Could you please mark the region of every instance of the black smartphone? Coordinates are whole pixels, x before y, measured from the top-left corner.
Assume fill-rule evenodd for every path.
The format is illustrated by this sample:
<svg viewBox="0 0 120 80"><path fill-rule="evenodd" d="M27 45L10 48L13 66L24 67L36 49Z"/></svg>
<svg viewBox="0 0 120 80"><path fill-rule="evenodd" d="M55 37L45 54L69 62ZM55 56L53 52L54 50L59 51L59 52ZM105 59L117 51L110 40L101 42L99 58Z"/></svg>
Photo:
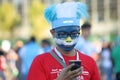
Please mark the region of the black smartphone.
<svg viewBox="0 0 120 80"><path fill-rule="evenodd" d="M81 67L81 60L69 60L69 65L73 63L75 64L71 69L71 71L75 70Z"/></svg>

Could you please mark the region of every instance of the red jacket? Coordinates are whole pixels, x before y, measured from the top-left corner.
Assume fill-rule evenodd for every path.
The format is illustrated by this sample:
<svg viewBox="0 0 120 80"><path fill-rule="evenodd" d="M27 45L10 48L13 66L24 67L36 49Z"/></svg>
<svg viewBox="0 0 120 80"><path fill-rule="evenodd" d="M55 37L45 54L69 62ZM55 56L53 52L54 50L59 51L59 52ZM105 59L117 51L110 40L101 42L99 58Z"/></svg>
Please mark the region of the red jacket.
<svg viewBox="0 0 120 80"><path fill-rule="evenodd" d="M28 75L27 80L55 80L59 75L63 68L59 62L58 61L57 62L55 58L50 55L50 53L46 53L42 54L36 57L33 62L29 71ZM83 74L78 77L78 80L100 80L100 78L98 70L96 64L96 62L90 57L81 53L80 51L79 53L79 57L81 61L82 59L82 65L84 69L83 72ZM68 66L68 60L75 59L75 56L71 57L65 56L64 54L63 58L64 56L65 61L67 64Z"/></svg>

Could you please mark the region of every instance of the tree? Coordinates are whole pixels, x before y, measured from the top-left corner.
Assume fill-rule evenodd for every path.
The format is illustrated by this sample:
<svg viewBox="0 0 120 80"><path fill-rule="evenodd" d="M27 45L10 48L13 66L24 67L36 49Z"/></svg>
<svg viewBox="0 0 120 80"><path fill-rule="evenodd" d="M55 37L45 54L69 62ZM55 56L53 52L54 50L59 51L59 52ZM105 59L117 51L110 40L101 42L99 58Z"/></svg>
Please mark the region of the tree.
<svg viewBox="0 0 120 80"><path fill-rule="evenodd" d="M33 35L39 38L45 38L49 37L49 32L48 34L49 26L44 17L44 13L45 5L41 2L43 1L37 0L33 0L29 9L29 19L32 26L32 29L31 30Z"/></svg>
<svg viewBox="0 0 120 80"><path fill-rule="evenodd" d="M20 18L15 9L13 5L9 3L5 3L1 5L0 6L0 30L3 32L10 32L11 36L13 35L12 32L13 34L13 30L20 21Z"/></svg>

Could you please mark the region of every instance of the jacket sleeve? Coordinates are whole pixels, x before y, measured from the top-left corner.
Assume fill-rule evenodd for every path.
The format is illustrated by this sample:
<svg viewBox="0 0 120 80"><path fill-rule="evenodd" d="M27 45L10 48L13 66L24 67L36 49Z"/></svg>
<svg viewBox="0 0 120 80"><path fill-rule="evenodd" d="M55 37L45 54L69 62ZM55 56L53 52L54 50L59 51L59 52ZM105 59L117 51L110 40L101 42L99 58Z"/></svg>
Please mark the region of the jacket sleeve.
<svg viewBox="0 0 120 80"><path fill-rule="evenodd" d="M45 70L42 64L41 63L41 62L37 56L33 61L33 63L31 65L27 78L27 80L47 80L45 74Z"/></svg>

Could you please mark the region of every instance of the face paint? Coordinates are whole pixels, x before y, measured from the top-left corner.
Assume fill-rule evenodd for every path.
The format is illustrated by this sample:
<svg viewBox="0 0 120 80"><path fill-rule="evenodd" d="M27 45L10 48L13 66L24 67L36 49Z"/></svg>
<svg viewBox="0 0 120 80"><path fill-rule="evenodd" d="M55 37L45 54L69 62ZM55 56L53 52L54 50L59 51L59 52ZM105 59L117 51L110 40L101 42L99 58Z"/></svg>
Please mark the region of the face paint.
<svg viewBox="0 0 120 80"><path fill-rule="evenodd" d="M64 27L58 28L53 31L55 31L55 35L53 35L57 38L62 39L60 38L64 39L68 37L71 37L73 39L77 37L79 37L79 33L80 29L78 26L68 26Z"/></svg>
<svg viewBox="0 0 120 80"><path fill-rule="evenodd" d="M69 29L65 27L65 28L57 30L56 29L56 34L54 39L55 39L56 44L61 48L66 51L69 51L73 49L76 44L78 40L79 34L79 28L77 27L69 27ZM59 34L60 32L60 36ZM65 33L67 34L64 34Z"/></svg>
<svg viewBox="0 0 120 80"><path fill-rule="evenodd" d="M61 48L66 51L69 51L73 49L76 44L78 40L78 38L73 39L70 41L65 40L67 39L62 39L54 38L57 45Z"/></svg>

